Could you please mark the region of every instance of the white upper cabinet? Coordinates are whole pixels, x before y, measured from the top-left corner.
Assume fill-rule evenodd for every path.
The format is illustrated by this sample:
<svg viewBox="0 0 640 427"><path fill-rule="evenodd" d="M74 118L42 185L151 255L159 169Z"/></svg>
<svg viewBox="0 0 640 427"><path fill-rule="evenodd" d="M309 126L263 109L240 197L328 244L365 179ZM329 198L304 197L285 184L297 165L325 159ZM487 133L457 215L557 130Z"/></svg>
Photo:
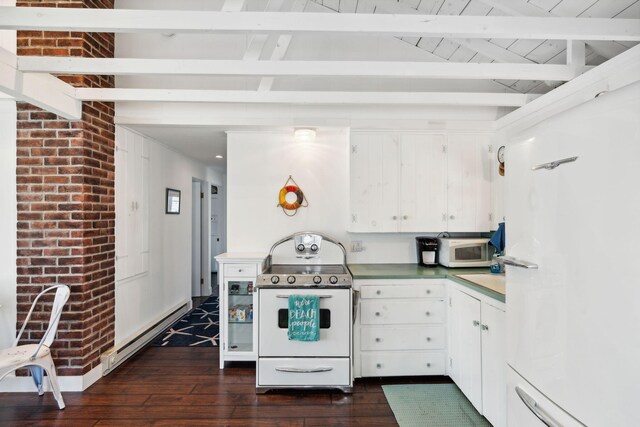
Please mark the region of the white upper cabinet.
<svg viewBox="0 0 640 427"><path fill-rule="evenodd" d="M116 256L116 280L121 280L144 273L148 271L149 239L148 233L149 211L149 152L148 143L143 136L118 126L116 132L115 176L116 212L116 240L115 244Z"/></svg>
<svg viewBox="0 0 640 427"><path fill-rule="evenodd" d="M491 159L488 134L413 133L385 132L352 132L351 137L350 176L350 205L349 232L439 232L444 231L467 232L490 231L491 185Z"/></svg>
<svg viewBox="0 0 640 427"><path fill-rule="evenodd" d="M447 198L446 191L447 182L446 177L447 166L446 155L446 136L441 134L429 135L408 134L401 137L400 151L401 150L399 222L398 231L407 232L438 231L446 227Z"/></svg>
<svg viewBox="0 0 640 427"><path fill-rule="evenodd" d="M350 175L351 231L370 232L396 232L398 226L397 221L399 197L398 193L399 179L399 137L392 134L375 133L371 134L352 134L350 164Z"/></svg>
<svg viewBox="0 0 640 427"><path fill-rule="evenodd" d="M489 136L480 134L449 134L448 139L448 224L447 231L454 232L483 231L489 231L491 224L490 218L491 202L491 155L489 145Z"/></svg>

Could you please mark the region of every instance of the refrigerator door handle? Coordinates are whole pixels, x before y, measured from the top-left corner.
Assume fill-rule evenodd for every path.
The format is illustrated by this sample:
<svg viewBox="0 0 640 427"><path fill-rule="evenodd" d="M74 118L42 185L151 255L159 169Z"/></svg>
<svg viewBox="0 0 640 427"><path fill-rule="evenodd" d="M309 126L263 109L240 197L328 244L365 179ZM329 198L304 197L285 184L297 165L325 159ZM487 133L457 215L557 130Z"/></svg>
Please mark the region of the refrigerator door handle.
<svg viewBox="0 0 640 427"><path fill-rule="evenodd" d="M530 262L514 258L515 257L507 256L503 256L499 258L501 260L507 265L523 268L530 269L538 269L538 265Z"/></svg>
<svg viewBox="0 0 640 427"><path fill-rule="evenodd" d="M515 390L518 396L522 401L531 411L538 418L547 426L552 427L561 427L563 426L550 416L545 410L538 406L537 402L534 399L518 386L516 386Z"/></svg>
<svg viewBox="0 0 640 427"><path fill-rule="evenodd" d="M539 170L541 169L552 170L563 164L574 162L579 158L576 155L575 157L571 157L558 160L534 166L530 169L533 171Z"/></svg>

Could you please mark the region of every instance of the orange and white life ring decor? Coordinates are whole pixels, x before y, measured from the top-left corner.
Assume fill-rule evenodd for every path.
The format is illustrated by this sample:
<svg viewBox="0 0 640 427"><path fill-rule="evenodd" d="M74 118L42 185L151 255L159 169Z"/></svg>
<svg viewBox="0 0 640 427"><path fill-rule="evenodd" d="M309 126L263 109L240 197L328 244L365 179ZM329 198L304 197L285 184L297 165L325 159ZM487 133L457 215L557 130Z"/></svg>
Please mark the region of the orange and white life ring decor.
<svg viewBox="0 0 640 427"><path fill-rule="evenodd" d="M279 191L278 202L278 206L282 208L284 213L288 216L293 216L297 213L297 209L301 207L307 207L308 203L304 194L297 184L290 175L285 184Z"/></svg>

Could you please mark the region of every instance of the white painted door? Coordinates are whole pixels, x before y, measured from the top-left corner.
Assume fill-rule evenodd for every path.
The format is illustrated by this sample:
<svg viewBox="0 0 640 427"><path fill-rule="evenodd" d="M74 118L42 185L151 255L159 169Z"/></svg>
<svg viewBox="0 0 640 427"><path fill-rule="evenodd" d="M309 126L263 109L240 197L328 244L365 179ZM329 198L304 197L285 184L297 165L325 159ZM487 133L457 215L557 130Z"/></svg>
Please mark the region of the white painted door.
<svg viewBox="0 0 640 427"><path fill-rule="evenodd" d="M481 315L482 345L482 413L491 423L495 427L502 427L506 426L507 403L506 398L506 326L505 311L483 302Z"/></svg>
<svg viewBox="0 0 640 427"><path fill-rule="evenodd" d="M211 272L218 272L218 264L214 257L224 252L223 245L223 235L222 216L223 212L222 205L222 198L218 186L216 186L218 193L216 194L211 194L210 232L211 248Z"/></svg>
<svg viewBox="0 0 640 427"><path fill-rule="evenodd" d="M201 227L201 183L196 181L192 182L192 268L192 278L191 282L192 296L198 296L202 295L202 283L203 279L202 272L202 262L201 264L202 254Z"/></svg>
<svg viewBox="0 0 640 427"><path fill-rule="evenodd" d="M148 272L149 256L148 236L149 218L149 152L148 143L143 136L117 126L116 131L115 175L116 231L116 275L118 280Z"/></svg>
<svg viewBox="0 0 640 427"><path fill-rule="evenodd" d="M353 133L351 137L350 174L350 195L351 217L349 221L349 230L356 232L391 232L398 231L398 208L399 198L398 194L399 176L399 137L393 134L377 133Z"/></svg>
<svg viewBox="0 0 640 427"><path fill-rule="evenodd" d="M447 162L445 149L446 145L446 135L413 134L401 135L400 155L401 161L400 172L399 231L406 232L437 232L446 230L447 194L446 184L447 176L446 170Z"/></svg>
<svg viewBox="0 0 640 427"><path fill-rule="evenodd" d="M480 320L481 316L480 301L456 289L451 289L450 340L449 345L450 367L450 376L465 395L478 411L482 412L482 387L481 364L481 341Z"/></svg>
<svg viewBox="0 0 640 427"><path fill-rule="evenodd" d="M448 231L457 232L472 232L489 231L491 225L490 220L491 192L491 175L489 145L488 136L481 134L449 134L448 142Z"/></svg>

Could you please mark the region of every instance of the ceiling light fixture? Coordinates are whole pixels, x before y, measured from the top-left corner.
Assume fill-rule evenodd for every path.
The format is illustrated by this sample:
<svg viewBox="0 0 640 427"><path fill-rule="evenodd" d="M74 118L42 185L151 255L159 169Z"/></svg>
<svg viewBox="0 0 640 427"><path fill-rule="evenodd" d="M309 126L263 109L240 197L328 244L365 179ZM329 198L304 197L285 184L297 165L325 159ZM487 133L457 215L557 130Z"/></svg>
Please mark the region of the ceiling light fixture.
<svg viewBox="0 0 640 427"><path fill-rule="evenodd" d="M295 129L294 134L294 140L299 143L310 142L314 142L316 135L316 130L309 128L298 128L300 129Z"/></svg>
<svg viewBox="0 0 640 427"><path fill-rule="evenodd" d="M222 159L224 157L221 155L216 155L215 157L219 159Z"/></svg>

